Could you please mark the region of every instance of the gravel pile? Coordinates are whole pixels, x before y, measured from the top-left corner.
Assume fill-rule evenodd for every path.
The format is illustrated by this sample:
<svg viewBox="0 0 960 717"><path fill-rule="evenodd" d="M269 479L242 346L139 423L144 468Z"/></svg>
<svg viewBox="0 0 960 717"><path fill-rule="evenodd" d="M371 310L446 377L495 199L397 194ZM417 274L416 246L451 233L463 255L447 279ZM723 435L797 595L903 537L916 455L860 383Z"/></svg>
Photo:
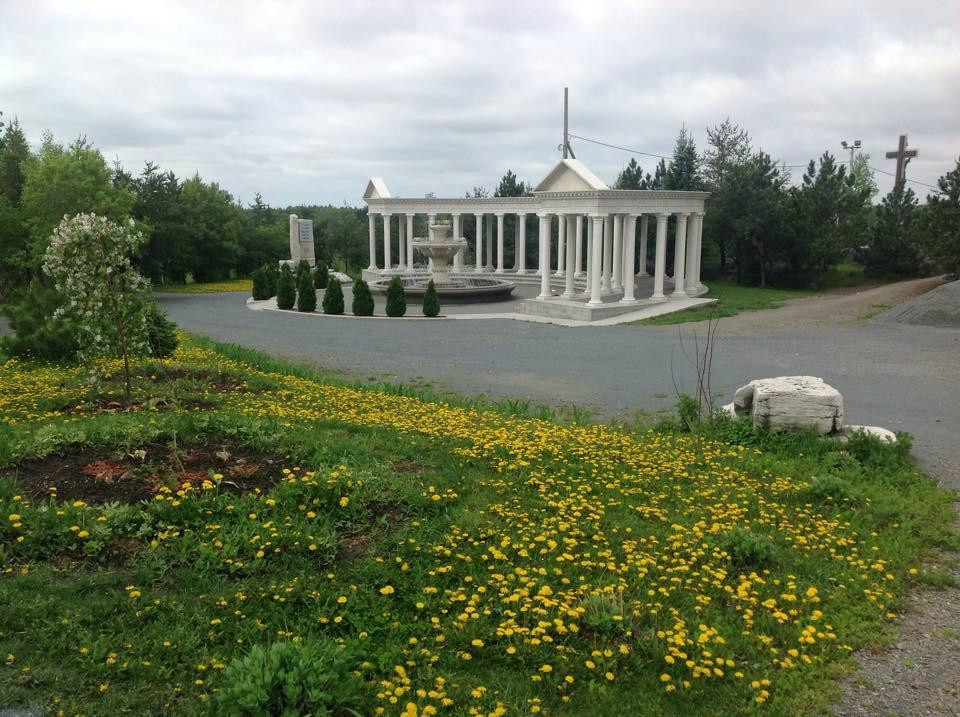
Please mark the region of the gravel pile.
<svg viewBox="0 0 960 717"><path fill-rule="evenodd" d="M943 285L905 302L876 317L877 321L925 325L944 328L960 328L960 281L954 281Z"/></svg>

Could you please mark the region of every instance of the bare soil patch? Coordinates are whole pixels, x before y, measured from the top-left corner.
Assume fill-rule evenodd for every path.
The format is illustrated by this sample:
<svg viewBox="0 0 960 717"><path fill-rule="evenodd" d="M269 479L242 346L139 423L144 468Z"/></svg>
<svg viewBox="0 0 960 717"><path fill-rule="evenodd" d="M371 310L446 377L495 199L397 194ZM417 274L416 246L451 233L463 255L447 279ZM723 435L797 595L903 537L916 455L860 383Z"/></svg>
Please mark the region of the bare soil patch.
<svg viewBox="0 0 960 717"><path fill-rule="evenodd" d="M16 465L0 469L0 474L14 479L22 494L34 500L42 500L52 496L62 501L81 500L88 503L103 503L114 502L133 503L152 498L162 487L177 488L186 483L198 487L214 473L222 475L221 490L239 493L269 488L279 477L285 460L282 455L254 451L231 442L214 442L203 445L181 446L177 451L165 444L149 444L131 452L91 449L23 461Z"/></svg>
<svg viewBox="0 0 960 717"><path fill-rule="evenodd" d="M392 533L406 518L403 505L399 502L383 501L373 501L365 504L370 514L370 519L360 531L344 537L339 542L336 555L338 560L348 562L357 560L368 554L373 544L378 537Z"/></svg>

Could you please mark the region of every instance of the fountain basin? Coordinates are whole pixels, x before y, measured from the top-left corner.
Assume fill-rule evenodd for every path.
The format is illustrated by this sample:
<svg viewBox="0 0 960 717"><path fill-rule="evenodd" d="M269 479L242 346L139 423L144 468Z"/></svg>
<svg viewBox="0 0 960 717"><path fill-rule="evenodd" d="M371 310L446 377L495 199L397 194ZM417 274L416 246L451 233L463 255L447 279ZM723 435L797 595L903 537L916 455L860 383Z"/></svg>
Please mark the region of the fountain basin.
<svg viewBox="0 0 960 717"><path fill-rule="evenodd" d="M492 278L449 275L447 281L435 284L440 303L471 303L505 301L510 299L515 286L513 282ZM421 301L427 288L429 277L410 275L400 276L407 300ZM392 279L382 279L370 283L371 292L384 295Z"/></svg>

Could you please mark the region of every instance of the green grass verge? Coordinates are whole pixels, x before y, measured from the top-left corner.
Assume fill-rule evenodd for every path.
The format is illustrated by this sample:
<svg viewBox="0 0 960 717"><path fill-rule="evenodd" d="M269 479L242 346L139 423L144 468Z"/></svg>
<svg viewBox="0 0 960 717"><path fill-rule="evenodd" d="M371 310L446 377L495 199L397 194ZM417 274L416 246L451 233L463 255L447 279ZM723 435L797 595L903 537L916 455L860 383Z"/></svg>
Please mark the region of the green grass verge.
<svg viewBox="0 0 960 717"><path fill-rule="evenodd" d="M155 292L200 294L207 293L213 293L234 292L243 291L248 292L252 291L252 279L234 279L230 280L217 282L160 285L153 287Z"/></svg>
<svg viewBox="0 0 960 717"><path fill-rule="evenodd" d="M0 706L38 706L71 714L253 714L239 705L265 691L297 712L316 711L328 694L360 713L402 714L412 702L420 715L489 712L614 715L815 714L826 711L853 649L890 640L889 622L912 583L926 582L923 560L956 543L951 497L910 464L907 441L895 448L864 437L841 446L810 435L769 435L745 423L719 422L701 437L684 433L672 422L630 428L563 423L525 403L488 403L400 386L360 386L235 346L190 339L172 360L138 364L133 410L125 410L115 379L91 386L85 369L14 362L0 367ZM83 472L60 484L60 499L31 496L30 460L65 460L83 455ZM145 502L75 499L81 479L105 496L134 480L153 480L155 497ZM250 464L276 458L274 484L237 494L239 454ZM210 458L207 470L193 470L197 451Z"/></svg>
<svg viewBox="0 0 960 717"><path fill-rule="evenodd" d="M806 290L791 290L741 286L725 281L709 282L709 290L704 298L717 298L716 303L692 308L682 311L633 322L637 325L663 326L733 316L743 311L772 309L779 308L786 300L808 295L814 292Z"/></svg>

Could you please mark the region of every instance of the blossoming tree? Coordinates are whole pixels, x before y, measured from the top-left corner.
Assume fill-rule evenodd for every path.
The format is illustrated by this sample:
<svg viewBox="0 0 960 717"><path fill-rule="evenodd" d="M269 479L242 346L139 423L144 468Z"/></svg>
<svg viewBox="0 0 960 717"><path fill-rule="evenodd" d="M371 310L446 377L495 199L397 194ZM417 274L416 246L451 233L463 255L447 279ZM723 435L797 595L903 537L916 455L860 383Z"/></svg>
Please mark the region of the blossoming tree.
<svg viewBox="0 0 960 717"><path fill-rule="evenodd" d="M135 229L133 220L121 225L94 214L78 214L73 217L64 217L54 232L44 256L43 271L51 277L66 303L56 311L72 321L77 329L81 360L88 362L97 357L123 357L126 397L130 399L130 356L147 353L147 314L150 306L149 283L131 264L130 258L146 239Z"/></svg>

